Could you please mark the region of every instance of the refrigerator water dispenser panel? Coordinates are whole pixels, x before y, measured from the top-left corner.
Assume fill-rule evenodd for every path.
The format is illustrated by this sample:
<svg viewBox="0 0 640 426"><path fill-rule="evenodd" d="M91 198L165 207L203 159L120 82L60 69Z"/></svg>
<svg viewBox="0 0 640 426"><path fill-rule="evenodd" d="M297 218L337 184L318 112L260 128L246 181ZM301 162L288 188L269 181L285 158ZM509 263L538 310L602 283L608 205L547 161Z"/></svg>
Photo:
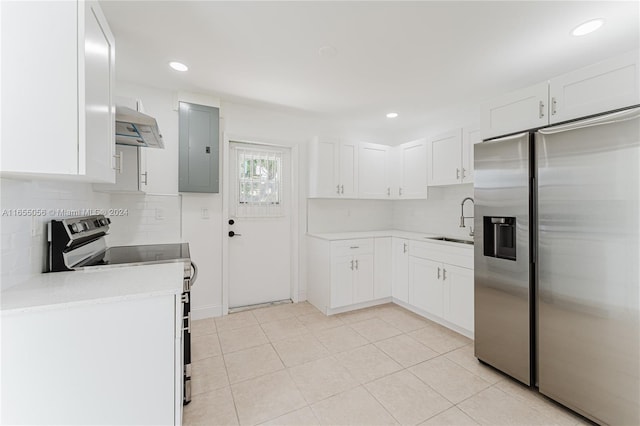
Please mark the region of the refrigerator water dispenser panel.
<svg viewBox="0 0 640 426"><path fill-rule="evenodd" d="M484 224L484 256L499 258L516 261L516 217L507 217L483 216Z"/></svg>

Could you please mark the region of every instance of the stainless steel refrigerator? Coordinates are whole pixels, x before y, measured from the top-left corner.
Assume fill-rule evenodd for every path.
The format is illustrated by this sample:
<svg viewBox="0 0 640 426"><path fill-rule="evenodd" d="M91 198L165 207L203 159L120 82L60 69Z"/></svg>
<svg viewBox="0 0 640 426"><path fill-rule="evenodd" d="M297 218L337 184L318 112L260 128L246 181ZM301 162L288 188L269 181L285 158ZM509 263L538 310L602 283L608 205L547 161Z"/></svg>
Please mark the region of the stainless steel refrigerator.
<svg viewBox="0 0 640 426"><path fill-rule="evenodd" d="M582 120L488 141L475 145L475 357L528 385L537 386L540 392L598 423L624 425L640 425L640 108L632 108Z"/></svg>

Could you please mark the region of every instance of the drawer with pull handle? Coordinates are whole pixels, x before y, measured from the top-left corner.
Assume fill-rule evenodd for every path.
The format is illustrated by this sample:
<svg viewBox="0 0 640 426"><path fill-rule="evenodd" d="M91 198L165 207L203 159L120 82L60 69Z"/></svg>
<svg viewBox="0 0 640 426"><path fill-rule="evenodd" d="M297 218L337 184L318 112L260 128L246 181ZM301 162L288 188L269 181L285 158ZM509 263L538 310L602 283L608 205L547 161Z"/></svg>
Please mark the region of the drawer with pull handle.
<svg viewBox="0 0 640 426"><path fill-rule="evenodd" d="M374 238L362 238L364 239L341 240L331 242L331 252L333 256L353 255L364 254L373 254L374 250Z"/></svg>

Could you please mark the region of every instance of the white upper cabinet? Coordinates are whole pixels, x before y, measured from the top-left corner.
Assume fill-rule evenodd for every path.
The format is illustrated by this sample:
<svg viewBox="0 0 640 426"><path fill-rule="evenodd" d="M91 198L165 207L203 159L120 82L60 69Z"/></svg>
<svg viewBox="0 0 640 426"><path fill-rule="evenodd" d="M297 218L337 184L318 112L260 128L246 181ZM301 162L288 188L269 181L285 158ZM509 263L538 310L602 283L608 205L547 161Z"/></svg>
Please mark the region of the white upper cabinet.
<svg viewBox="0 0 640 426"><path fill-rule="evenodd" d="M481 115L481 138L485 139L538 127L548 124L548 86L547 81L498 97L483 105Z"/></svg>
<svg viewBox="0 0 640 426"><path fill-rule="evenodd" d="M113 103L114 75L114 38L97 2L1 2L2 57L2 155L0 170L4 176L19 175L76 179L93 182L115 182L115 109Z"/></svg>
<svg viewBox="0 0 640 426"><path fill-rule="evenodd" d="M576 70L529 87L498 97L483 105L481 115L481 139L486 139L536 128L630 106L640 104L640 61L638 51L632 51L625 54Z"/></svg>
<svg viewBox="0 0 640 426"><path fill-rule="evenodd" d="M149 174L147 170L147 152L148 148L116 144L115 150L118 163L115 179L115 183L97 183L92 185L95 191L106 192L124 192L128 193L147 192L149 180L148 181ZM116 105L123 106L142 112L144 112L141 101L133 99L123 98L116 98Z"/></svg>
<svg viewBox="0 0 640 426"><path fill-rule="evenodd" d="M394 176L391 194L393 198L402 199L427 199L427 156L428 145L426 139L420 139L402 144L395 148L395 163Z"/></svg>
<svg viewBox="0 0 640 426"><path fill-rule="evenodd" d="M461 183L473 183L474 163L474 145L482 142L479 126L471 126L462 128L462 161L460 178Z"/></svg>
<svg viewBox="0 0 640 426"><path fill-rule="evenodd" d="M146 170L146 149L150 149L126 145L116 145L116 157L119 161L118 170L116 173L116 181L114 184L102 183L94 183L93 187L95 191L106 192L125 192L129 193L146 192L148 185L148 173Z"/></svg>
<svg viewBox="0 0 640 426"><path fill-rule="evenodd" d="M554 78L549 81L550 111L550 123L556 123L628 106L640 104L640 64L638 51L634 51Z"/></svg>
<svg viewBox="0 0 640 426"><path fill-rule="evenodd" d="M347 198L357 198L359 189L358 172L359 168L358 157L358 147L357 143L349 142L341 142L339 149L339 172L340 196Z"/></svg>
<svg viewBox="0 0 640 426"><path fill-rule="evenodd" d="M429 139L429 146L428 155L429 161L428 165L429 177L428 181L430 186L447 185L460 183L462 174L461 166L462 152L462 132L460 128Z"/></svg>
<svg viewBox="0 0 640 426"><path fill-rule="evenodd" d="M386 145L367 143L359 143L358 173L358 188L359 198L372 199L391 199L390 171L390 154L391 148Z"/></svg>
<svg viewBox="0 0 640 426"><path fill-rule="evenodd" d="M358 159L357 144L353 143L341 142L337 139L323 139L317 138L310 143L309 152L309 198L355 198L357 194L357 163Z"/></svg>

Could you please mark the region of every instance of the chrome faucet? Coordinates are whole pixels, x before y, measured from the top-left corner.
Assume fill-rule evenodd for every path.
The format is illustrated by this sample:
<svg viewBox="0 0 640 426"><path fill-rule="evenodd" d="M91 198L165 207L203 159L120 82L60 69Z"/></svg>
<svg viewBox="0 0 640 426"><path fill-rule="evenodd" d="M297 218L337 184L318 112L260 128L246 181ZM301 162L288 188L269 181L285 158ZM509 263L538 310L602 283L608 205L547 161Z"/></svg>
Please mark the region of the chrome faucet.
<svg viewBox="0 0 640 426"><path fill-rule="evenodd" d="M459 227L464 228L465 226L465 219L468 218L474 219L474 216L466 217L464 215L464 206L465 202L469 200L474 204L475 204L473 198L469 197L467 197L462 200L461 206L461 210L460 223ZM469 236L474 236L473 226L470 226L470 229Z"/></svg>

